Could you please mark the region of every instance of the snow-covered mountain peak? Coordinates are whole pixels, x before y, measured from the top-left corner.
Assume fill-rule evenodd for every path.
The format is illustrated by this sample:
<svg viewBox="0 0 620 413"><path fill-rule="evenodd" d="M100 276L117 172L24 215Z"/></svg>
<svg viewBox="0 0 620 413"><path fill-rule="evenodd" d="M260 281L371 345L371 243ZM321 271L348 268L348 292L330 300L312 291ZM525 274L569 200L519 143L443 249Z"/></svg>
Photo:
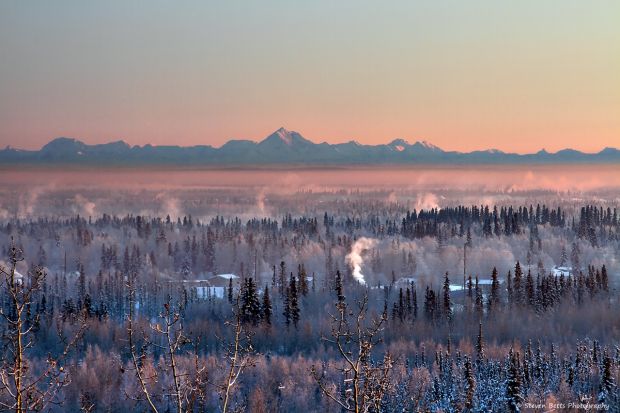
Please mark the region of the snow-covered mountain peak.
<svg viewBox="0 0 620 413"><path fill-rule="evenodd" d="M282 127L281 127L270 135L260 142L260 145L265 146L269 146L274 145L279 146L284 145L288 146L292 146L300 144L313 144L306 139L300 134L297 132L288 130Z"/></svg>
<svg viewBox="0 0 620 413"><path fill-rule="evenodd" d="M425 140L421 140L423 141L418 141L413 145L416 146L421 147L427 149L435 151L441 151L441 149L437 146Z"/></svg>

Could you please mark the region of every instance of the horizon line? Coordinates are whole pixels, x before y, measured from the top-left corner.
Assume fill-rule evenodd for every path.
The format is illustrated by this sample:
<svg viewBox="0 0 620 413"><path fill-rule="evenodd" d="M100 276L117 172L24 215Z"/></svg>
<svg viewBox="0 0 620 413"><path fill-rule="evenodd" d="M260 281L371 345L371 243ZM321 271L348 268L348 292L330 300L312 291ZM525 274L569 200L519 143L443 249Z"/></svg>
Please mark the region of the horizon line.
<svg viewBox="0 0 620 413"><path fill-rule="evenodd" d="M506 151L496 147L473 149L469 151L462 151L446 149L433 144L430 140L424 139L418 139L411 141L406 138L400 137L395 137L384 143L373 144L360 142L355 139L351 139L337 142L330 142L326 140L317 142L304 136L303 134L297 131L283 127L280 127L265 137L257 139L241 138L230 137L225 142L218 146L200 143L191 145L165 144L156 144L146 143L141 145L129 143L125 138L113 139L107 141L94 143L85 142L83 138L79 138L68 136L59 136L52 138L46 143L42 145L37 149L28 149L22 148L8 144L0 150L13 150L33 152L40 151L49 144L55 141L65 139L81 143L90 146L103 145L107 145L115 143L123 143L131 148L157 147L176 147L183 148L210 147L215 149L219 149L231 142L251 142L255 144L259 144L274 135L283 132L290 134L296 134L315 145L327 144L330 145L340 145L353 143L361 146L376 147L376 146L389 145L400 140L412 146L418 144L437 149L447 153L455 153L466 154L476 152L490 152L495 151L510 155L532 155L541 153L556 154L563 151L575 151L584 154L597 154L607 149L620 150L618 147L606 146L594 152L587 152L570 147L566 147L553 151L548 151L543 147L536 151L532 152L524 152Z"/></svg>

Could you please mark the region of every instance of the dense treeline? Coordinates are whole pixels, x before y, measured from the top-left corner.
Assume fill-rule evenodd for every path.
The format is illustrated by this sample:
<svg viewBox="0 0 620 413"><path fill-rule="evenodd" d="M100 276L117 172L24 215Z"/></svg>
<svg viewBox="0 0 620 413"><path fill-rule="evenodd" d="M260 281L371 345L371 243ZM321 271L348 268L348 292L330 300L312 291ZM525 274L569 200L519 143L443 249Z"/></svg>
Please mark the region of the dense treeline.
<svg viewBox="0 0 620 413"><path fill-rule="evenodd" d="M602 403L619 409L617 386L620 373L618 278L595 252L606 244L617 244L620 224L615 210L585 205L576 216L568 216L563 208L535 207L460 207L407 212L404 217L383 221L374 215L346 217L325 213L323 218L285 215L281 218L216 218L203 222L189 216L176 219L138 216L60 219L44 218L33 221L10 220L1 226L5 276L15 270L2 286L5 346L0 402L8 407L15 391L15 360L14 348L16 309L28 346L23 352L28 372L44 372L53 358L55 368L40 385L63 378L44 408L59 411L117 411L123 409L170 411L334 411L339 409L355 411L514 411L538 403ZM441 267L421 275L422 256L414 249L405 249L401 243L410 238L433 243L437 252L457 244L464 255L484 242L507 238L524 246L521 260L512 261L509 270L499 271L491 259L484 273L470 273L464 260L462 273L446 273ZM352 277L352 261L346 258L361 235L387 239L387 251L373 246L360 256L376 276L362 286ZM545 234L558 232L564 241L556 260L561 269L547 267L541 260ZM232 272L238 277L211 278L213 274ZM19 261L10 257L22 250ZM25 297L25 287L36 287Z"/></svg>
<svg viewBox="0 0 620 413"><path fill-rule="evenodd" d="M407 211L403 217L384 220L373 214L363 217L336 217L325 212L323 219L323 226L327 237L337 229L347 233L364 229L376 235L392 236L399 235L409 238L436 237L442 235L463 237L468 229L486 237L520 234L539 226L564 227L568 225L580 238L589 238L594 244L598 238L617 240L620 218L616 208L606 208L589 205L581 207L579 216L568 220L562 207L550 208L543 204L529 207L506 206L489 208L489 206L463 206ZM187 231L199 228L204 237L209 230L216 240L225 240L242 235L267 236L277 237L286 234L296 234L300 236L312 237L320 233L317 217L294 217L287 213L280 221L270 218L253 218L244 222L238 217L227 219L218 215L206 223L188 216L180 217L174 222L169 215L164 219L130 215L123 217L105 215L95 220L78 216L68 219L43 218L33 221L11 220L1 227L5 234L16 232L40 237L53 236L67 227L74 227L77 242L87 246L94 238L94 230L102 230L106 228L133 229L138 237L146 239L154 236L160 241L165 241L165 231L174 228Z"/></svg>

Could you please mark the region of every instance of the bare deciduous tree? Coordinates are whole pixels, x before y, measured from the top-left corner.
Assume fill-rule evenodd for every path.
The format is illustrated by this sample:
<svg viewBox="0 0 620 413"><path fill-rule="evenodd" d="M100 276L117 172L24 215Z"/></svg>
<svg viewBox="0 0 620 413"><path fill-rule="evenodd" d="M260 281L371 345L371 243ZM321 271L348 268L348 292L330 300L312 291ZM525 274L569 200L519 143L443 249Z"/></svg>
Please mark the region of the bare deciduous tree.
<svg viewBox="0 0 620 413"><path fill-rule="evenodd" d="M152 339L146 331L142 331L142 337L140 347L136 341L136 325L134 312L136 307L134 282L135 276L129 275L127 284L129 297L129 312L127 322L128 341L132 366L137 380L141 397L134 398L145 401L152 412L159 412L156 402L164 399L173 400L178 413L192 412L197 402L204 400L207 381L207 374L206 367L201 361L198 355L196 342L188 337L185 332L180 311L175 311L169 299L165 304L163 310L159 316L159 321L150 325L150 331L162 339L159 343ZM149 369L144 362L148 356L148 348L156 348L164 353L164 364L158 367L171 378L171 386L159 392L153 387L159 376L157 369ZM191 371L180 366L179 359L181 355L191 355L193 359Z"/></svg>
<svg viewBox="0 0 620 413"><path fill-rule="evenodd" d="M237 296L235 304L233 308L233 315L232 320L227 320L226 325L232 328L235 333L231 342L223 342L226 350L226 367L227 373L224 382L217 387L222 401L222 413L226 413L230 408L233 388L237 383L239 378L245 369L253 365L256 354L251 342L251 333L245 329L241 317L241 313L239 303L239 296Z"/></svg>
<svg viewBox="0 0 620 413"><path fill-rule="evenodd" d="M38 324L39 314L34 314L34 319L30 320L29 308L33 300L41 290L46 274L43 268L36 267L23 275L17 271L17 263L24 260L23 252L12 240L9 252L9 269L0 266L0 272L3 276L4 288L9 297L9 309L0 308L0 315L8 325L4 338L7 357L2 357L0 369L0 410L21 413L31 411L42 411L52 404L60 404L59 391L71 382L64 365L71 350L76 346L86 327L85 319L80 316L77 331L69 338L65 337L60 323L57 331L63 346L63 352L57 357L48 356L44 367L37 372L28 357L28 352L34 345L33 327Z"/></svg>
<svg viewBox="0 0 620 413"><path fill-rule="evenodd" d="M381 411L385 396L393 389L393 384L390 379L390 375L394 362L390 354L386 352L381 361L377 362L372 359L373 348L382 341L380 334L388 317L385 311L379 316L368 323L365 321L368 313L368 298L366 293L363 298L359 301L355 312L349 311L345 302L336 303L337 314L332 316L332 325L331 337L321 337L324 341L330 343L336 347L343 362L342 367L334 367L343 378L345 388L343 392L337 392L336 387L330 384L326 375L329 367L326 363L320 372L313 365L311 374L324 394L339 405L345 410L357 413L376 412Z"/></svg>

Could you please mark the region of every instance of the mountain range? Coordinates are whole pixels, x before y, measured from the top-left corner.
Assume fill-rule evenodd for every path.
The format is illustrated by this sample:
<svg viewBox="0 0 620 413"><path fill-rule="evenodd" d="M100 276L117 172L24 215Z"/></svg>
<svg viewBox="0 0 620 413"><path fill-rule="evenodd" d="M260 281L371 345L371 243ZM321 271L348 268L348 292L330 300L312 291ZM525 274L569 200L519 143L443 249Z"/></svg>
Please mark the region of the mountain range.
<svg viewBox="0 0 620 413"><path fill-rule="evenodd" d="M396 139L387 144L365 145L355 141L333 144L312 142L296 132L281 128L259 142L248 140L231 140L218 148L207 145L185 147L177 146L131 146L123 141L90 145L76 139L63 137L54 139L39 150L24 150L8 147L0 151L0 164L25 165L142 166L208 166L219 167L242 166L295 165L307 166L368 165L464 164L507 164L602 163L613 164L620 163L620 149L606 148L596 153L586 153L571 149L566 149L553 153L544 150L529 154L509 153L494 149L468 152L445 151L425 141L410 143L403 139Z"/></svg>

